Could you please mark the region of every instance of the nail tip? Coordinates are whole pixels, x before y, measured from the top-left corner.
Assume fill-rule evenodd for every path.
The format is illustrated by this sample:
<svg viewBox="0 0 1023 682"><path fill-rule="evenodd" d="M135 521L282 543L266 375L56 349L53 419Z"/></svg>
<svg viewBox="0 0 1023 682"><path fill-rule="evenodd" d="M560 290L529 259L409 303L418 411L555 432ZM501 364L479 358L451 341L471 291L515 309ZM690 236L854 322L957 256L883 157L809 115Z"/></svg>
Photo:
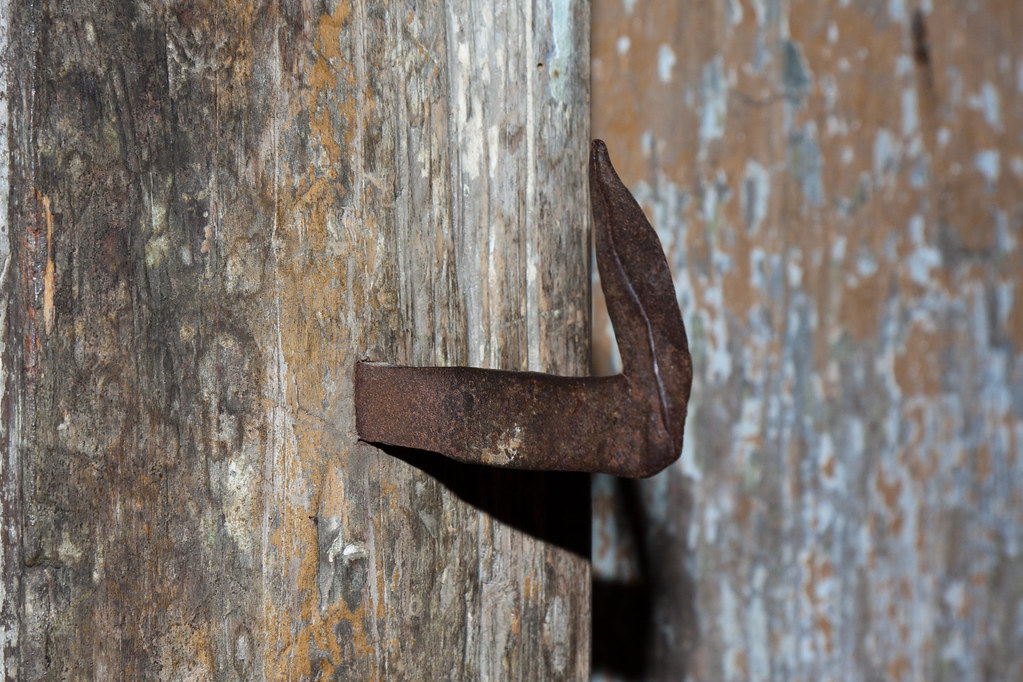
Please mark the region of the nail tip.
<svg viewBox="0 0 1023 682"><path fill-rule="evenodd" d="M591 177L596 176L604 185L609 183L608 177L617 177L610 159L609 151L606 145L602 140L594 139L591 145L590 165Z"/></svg>

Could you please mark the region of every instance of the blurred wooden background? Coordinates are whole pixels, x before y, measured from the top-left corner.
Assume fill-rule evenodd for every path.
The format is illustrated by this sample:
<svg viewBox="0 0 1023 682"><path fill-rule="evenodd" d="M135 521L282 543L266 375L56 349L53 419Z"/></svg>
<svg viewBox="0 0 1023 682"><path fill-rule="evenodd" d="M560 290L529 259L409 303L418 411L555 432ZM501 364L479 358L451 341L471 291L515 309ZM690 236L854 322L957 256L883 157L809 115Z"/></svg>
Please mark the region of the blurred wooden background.
<svg viewBox="0 0 1023 682"><path fill-rule="evenodd" d="M1023 64L1023 4L1012 0L933 2L926 0L692 0L596 0L592 20L592 135L606 139L619 172L647 210L668 251L697 369L682 461L662 475L638 484L602 479L595 482L594 579L595 671L599 679L796 680L1023 680ZM597 306L593 363L599 372L614 369L609 327Z"/></svg>

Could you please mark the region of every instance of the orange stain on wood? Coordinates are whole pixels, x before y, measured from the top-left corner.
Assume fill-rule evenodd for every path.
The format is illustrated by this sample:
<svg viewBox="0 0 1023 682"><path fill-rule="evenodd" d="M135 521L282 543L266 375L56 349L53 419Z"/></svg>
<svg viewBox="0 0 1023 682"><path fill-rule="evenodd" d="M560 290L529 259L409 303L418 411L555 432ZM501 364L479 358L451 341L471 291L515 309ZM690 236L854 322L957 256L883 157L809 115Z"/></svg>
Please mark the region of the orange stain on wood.
<svg viewBox="0 0 1023 682"><path fill-rule="evenodd" d="M875 481L877 491L880 494L885 505L890 510L896 510L902 490L902 482L897 478L888 479L885 475L883 469L879 467L876 474Z"/></svg>
<svg viewBox="0 0 1023 682"><path fill-rule="evenodd" d="M824 477L830 480L834 479L836 471L836 458L833 454L825 460L821 467L821 471Z"/></svg>
<svg viewBox="0 0 1023 682"><path fill-rule="evenodd" d="M54 216L51 209L51 199L33 188L28 195L28 203L34 207L31 221L19 235L23 252L22 284L24 288L26 321L24 329L26 356L26 369L31 379L38 370L39 353L42 348L43 336L51 331L54 319L55 268L52 245Z"/></svg>
<svg viewBox="0 0 1023 682"><path fill-rule="evenodd" d="M346 61L342 41L349 39L351 9L343 3L317 21L313 43L316 53L304 74L305 96L293 101L289 116L293 126L306 113L312 134L311 148L322 155L300 173L285 167L282 176L299 175L297 185L278 187L277 206L281 247L275 269L281 285L280 347L289 373L279 380L288 388L286 410L293 422L281 439L279 495L268 503L278 506L279 520L270 537L274 583L295 596L287 608L278 593L266 596L264 612L268 629L267 676L284 679L332 675L354 656L373 679L379 676L376 660L381 651L372 628L386 615L383 600L370 601L370 590L386 595L387 581L382 567L367 575L361 600L354 609L341 597L323 606L318 578L321 567L318 526L308 520L322 509L336 509L341 516L339 533L352 533L351 543L366 540L358 536L359 520L350 518L343 471L347 455L323 406L329 402L333 373L346 363L348 331L334 321L340 303L337 283L346 281L350 250L357 247L349 233L333 230L349 241L334 244L331 228L343 219L336 207L353 179L339 177L357 133L355 122L373 104L367 93L357 90L355 67ZM336 628L342 620L350 626L348 639L339 640ZM309 651L323 652L318 660L309 656ZM355 299L359 292L346 292Z"/></svg>
<svg viewBox="0 0 1023 682"><path fill-rule="evenodd" d="M934 332L925 329L923 325L917 324L911 328L906 340L903 352L896 355L894 363L895 378L902 392L907 395L924 395L935 396L941 393L941 379L943 372L940 355L941 349L949 345L949 340Z"/></svg>
<svg viewBox="0 0 1023 682"><path fill-rule="evenodd" d="M829 655L833 650L833 633L834 627L830 619L820 614L814 621L815 627L824 637L824 646L825 650Z"/></svg>
<svg viewBox="0 0 1023 682"><path fill-rule="evenodd" d="M41 197L44 218L46 223L46 244L47 254L43 280L44 287L43 297L44 324L47 335L51 332L54 316L55 265L53 259L53 214L51 210L51 203L49 197Z"/></svg>
<svg viewBox="0 0 1023 682"><path fill-rule="evenodd" d="M842 329L859 341L875 338L880 323L882 306L887 296L885 278L876 274L846 286L842 295L838 317Z"/></svg>
<svg viewBox="0 0 1023 682"><path fill-rule="evenodd" d="M1019 292L1016 296L1010 313L1007 318L1006 325L1008 333L1017 348L1023 347L1023 292ZM1023 263L1016 263L1016 273L1023 273Z"/></svg>
<svg viewBox="0 0 1023 682"><path fill-rule="evenodd" d="M317 33L314 42L316 50L315 61L306 76L308 90L302 106L309 116L310 126L326 153L329 160L326 169L327 177L336 178L337 164L342 158L342 146L337 139L340 133L345 148L350 146L356 135L355 123L360 113L356 98L352 96L356 85L356 73L353 65L345 61L341 43L346 25L350 19L351 8L340 2L333 14L323 15L317 23ZM338 87L342 80L347 87L345 99L338 99Z"/></svg>
<svg viewBox="0 0 1023 682"><path fill-rule="evenodd" d="M976 477L980 480L987 479L991 474L993 470L993 464L992 457L989 445L985 443L981 443L977 448L974 469Z"/></svg>
<svg viewBox="0 0 1023 682"><path fill-rule="evenodd" d="M908 679L912 669L910 662L905 656L899 656L888 665L887 668L889 679L894 680Z"/></svg>

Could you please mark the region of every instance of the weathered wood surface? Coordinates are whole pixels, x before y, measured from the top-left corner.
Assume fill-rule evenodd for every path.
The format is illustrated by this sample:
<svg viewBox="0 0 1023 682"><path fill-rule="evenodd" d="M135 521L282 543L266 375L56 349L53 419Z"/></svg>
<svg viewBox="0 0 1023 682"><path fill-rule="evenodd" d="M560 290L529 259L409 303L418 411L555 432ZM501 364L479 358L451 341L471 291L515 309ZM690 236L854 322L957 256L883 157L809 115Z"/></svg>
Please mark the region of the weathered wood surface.
<svg viewBox="0 0 1023 682"><path fill-rule="evenodd" d="M709 680L1023 680L1023 78L1023 4L1013 0L962 2L784 0L708 2L602 0L593 5L593 135L607 138L620 173L649 212L670 253L696 367L685 453L673 470L622 493L609 481L600 482L595 500L595 650L604 672L643 669L650 678ZM605 600L623 593L651 604L646 617L624 627L652 644L646 660L600 661ZM646 530L634 535L613 508L629 509ZM633 591L606 586L633 580Z"/></svg>
<svg viewBox="0 0 1023 682"><path fill-rule="evenodd" d="M588 222L585 195L588 100L588 5L569 0L497 6L488 3L200 2L1 2L6 49L4 115L3 350L3 662L7 679L577 679L587 677L589 654L588 484L585 479L495 475L430 463L432 474L356 441L351 400L351 367L358 358L416 364L460 364L584 374L589 341Z"/></svg>

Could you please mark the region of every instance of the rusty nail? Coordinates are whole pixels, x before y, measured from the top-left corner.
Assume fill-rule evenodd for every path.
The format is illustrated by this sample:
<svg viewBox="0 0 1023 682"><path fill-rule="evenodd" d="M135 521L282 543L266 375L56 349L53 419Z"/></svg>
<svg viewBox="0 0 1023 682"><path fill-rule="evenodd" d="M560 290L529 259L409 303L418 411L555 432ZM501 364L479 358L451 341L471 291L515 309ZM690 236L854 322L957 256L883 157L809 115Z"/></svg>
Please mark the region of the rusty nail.
<svg viewBox="0 0 1023 682"><path fill-rule="evenodd" d="M592 144L589 173L597 265L622 360L623 373L612 377L575 377L463 367L406 367L370 362L357 363L354 382L357 432L362 441L437 452L458 461L518 469L599 472L630 477L652 476L676 460L681 452L692 374L688 344L669 269L655 232L610 163L605 143L596 139Z"/></svg>

